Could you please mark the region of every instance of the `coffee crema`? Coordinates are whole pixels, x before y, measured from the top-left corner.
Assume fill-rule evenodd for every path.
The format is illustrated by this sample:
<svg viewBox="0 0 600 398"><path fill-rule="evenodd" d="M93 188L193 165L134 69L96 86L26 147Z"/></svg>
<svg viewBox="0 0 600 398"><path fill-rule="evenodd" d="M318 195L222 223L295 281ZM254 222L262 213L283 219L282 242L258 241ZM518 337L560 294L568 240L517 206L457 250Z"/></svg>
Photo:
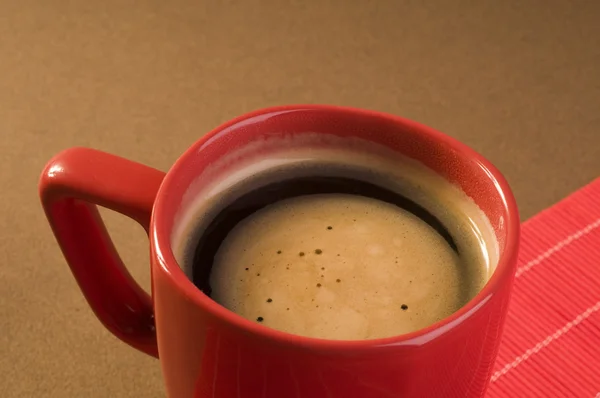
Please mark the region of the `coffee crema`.
<svg viewBox="0 0 600 398"><path fill-rule="evenodd" d="M388 150L368 143L360 146L305 150L257 151L255 160L250 156L246 163L224 159L223 173L230 177L205 188L180 219L179 236L174 237L175 255L184 270L197 286L219 304L243 317L281 331L309 337L342 340L363 340L404 334L424 328L454 313L478 293L489 278L497 260L497 246L491 226L483 213L463 192L425 167Z"/></svg>

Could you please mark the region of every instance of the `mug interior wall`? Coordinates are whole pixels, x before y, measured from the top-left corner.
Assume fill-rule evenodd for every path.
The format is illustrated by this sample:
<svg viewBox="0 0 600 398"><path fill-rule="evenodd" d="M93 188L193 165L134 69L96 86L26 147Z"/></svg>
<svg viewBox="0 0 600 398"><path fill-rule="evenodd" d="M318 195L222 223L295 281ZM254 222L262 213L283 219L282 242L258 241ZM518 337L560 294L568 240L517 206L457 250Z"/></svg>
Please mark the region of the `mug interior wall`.
<svg viewBox="0 0 600 398"><path fill-rule="evenodd" d="M166 207L179 209L175 213L166 215L167 228L172 232L181 221L180 216L193 204L195 192L189 188L198 182L198 175L211 176L204 172L223 157L258 141L278 137L309 132L344 137L354 137L380 144L420 162L459 187L472 199L487 216L495 232L500 252L504 250L506 239L506 204L498 183L490 172L483 164L482 158L465 146L442 134L415 123L398 118L370 113L359 113L344 109L306 109L285 110L257 115L247 118L239 118L215 131L192 147L176 164L172 170L179 178L170 180ZM214 178L220 178L226 170L219 174L214 174ZM201 183L206 184L212 182L206 180Z"/></svg>

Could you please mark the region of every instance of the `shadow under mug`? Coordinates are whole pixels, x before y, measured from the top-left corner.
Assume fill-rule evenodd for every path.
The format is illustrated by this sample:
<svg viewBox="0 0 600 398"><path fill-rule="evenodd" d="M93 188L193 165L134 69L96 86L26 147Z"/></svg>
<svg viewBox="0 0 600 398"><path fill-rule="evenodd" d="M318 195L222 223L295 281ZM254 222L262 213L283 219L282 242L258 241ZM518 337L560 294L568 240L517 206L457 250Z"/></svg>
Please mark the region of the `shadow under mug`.
<svg viewBox="0 0 600 398"><path fill-rule="evenodd" d="M92 309L105 327L126 343L160 360L168 397L176 398L301 398L482 397L485 393L497 353L510 295L517 258L519 235L519 219L516 204L508 184L495 167L467 146L430 128L399 117L371 111L333 106L300 105L269 108L244 115L224 124L201 138L181 156L167 173L109 154L86 148L71 148L57 155L44 168L39 186L42 203L52 229L75 278ZM328 134L343 138L353 137L374 142L422 163L462 189L482 209L492 224L499 246L499 262L489 281L476 297L455 313L427 328L400 336L360 341L337 341L311 338L284 333L245 319L219 305L194 286L176 262L171 245L171 239L186 192L204 170L219 159L256 141L305 132ZM121 261L100 217L97 205L128 215L144 227L150 240L152 294L148 295L132 278Z"/></svg>

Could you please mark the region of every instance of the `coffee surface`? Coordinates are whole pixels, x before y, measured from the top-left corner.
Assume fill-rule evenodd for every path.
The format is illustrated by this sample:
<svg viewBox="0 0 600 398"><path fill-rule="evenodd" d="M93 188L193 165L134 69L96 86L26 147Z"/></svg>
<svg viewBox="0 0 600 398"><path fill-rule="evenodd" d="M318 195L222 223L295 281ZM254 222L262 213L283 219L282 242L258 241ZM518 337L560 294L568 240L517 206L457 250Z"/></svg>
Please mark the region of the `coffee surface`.
<svg viewBox="0 0 600 398"><path fill-rule="evenodd" d="M414 214L393 204L362 196L346 194L315 194L286 199L258 210L237 224L222 243L215 257L210 278L211 297L220 304L242 316L278 330L311 337L348 340L368 339L398 335L423 328L455 312L479 289L485 277L481 267L484 257L475 250L460 256L437 231ZM459 240L471 239L470 244L477 244L476 236L459 236Z"/></svg>
<svg viewBox="0 0 600 398"><path fill-rule="evenodd" d="M253 322L299 335L331 339L358 340L397 335L426 327L458 310L478 293L492 274L498 261L499 245L490 222L478 206L458 187L422 164L384 146L361 139L306 132L259 140L229 153L199 172L198 176L188 187L177 214L171 239L174 256L184 272L198 288L218 303Z"/></svg>

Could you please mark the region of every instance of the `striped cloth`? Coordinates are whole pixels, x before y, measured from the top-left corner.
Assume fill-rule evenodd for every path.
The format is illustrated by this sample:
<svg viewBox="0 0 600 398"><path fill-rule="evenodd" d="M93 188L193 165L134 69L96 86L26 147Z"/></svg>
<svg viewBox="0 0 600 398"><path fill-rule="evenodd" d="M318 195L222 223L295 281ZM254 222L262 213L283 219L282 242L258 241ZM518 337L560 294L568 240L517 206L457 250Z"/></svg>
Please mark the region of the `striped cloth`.
<svg viewBox="0 0 600 398"><path fill-rule="evenodd" d="M487 394L487 398L567 397L600 398L600 178L523 224L521 249L511 304L507 318L503 340Z"/></svg>

